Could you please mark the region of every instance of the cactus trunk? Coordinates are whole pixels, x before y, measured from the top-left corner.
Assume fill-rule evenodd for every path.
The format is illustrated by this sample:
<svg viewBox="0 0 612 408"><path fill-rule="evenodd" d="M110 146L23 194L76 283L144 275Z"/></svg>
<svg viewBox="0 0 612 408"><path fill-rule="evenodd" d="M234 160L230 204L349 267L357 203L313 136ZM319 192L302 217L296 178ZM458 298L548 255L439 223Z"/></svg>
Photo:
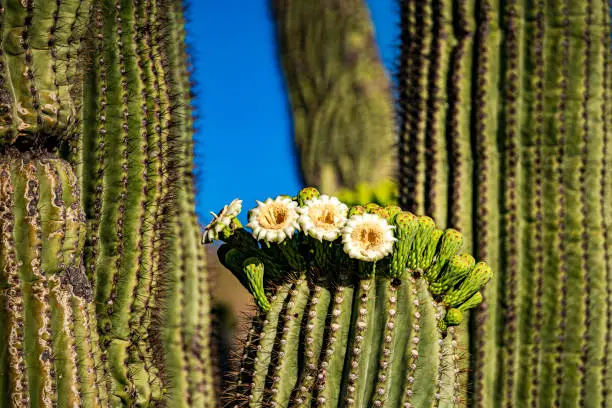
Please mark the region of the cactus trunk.
<svg viewBox="0 0 612 408"><path fill-rule="evenodd" d="M431 213L437 223L461 230L478 256L500 272L484 292L484 302L471 321L471 404L480 407L516 406L549 407L611 407L612 277L609 228L612 191L610 184L610 96L612 81L610 66L610 5L604 0L423 1L405 0L401 2L402 38L399 78L400 162L400 204L411 211Z"/></svg>
<svg viewBox="0 0 612 408"><path fill-rule="evenodd" d="M2 236L0 251L0 284L3 289L0 295L1 337L0 364L2 374L0 382L0 407L102 407L106 398L104 379L98 369L101 360L97 342L92 291L83 269L82 252L85 229L77 180L69 164L47 155L22 155L12 152L0 158L0 232Z"/></svg>
<svg viewBox="0 0 612 408"><path fill-rule="evenodd" d="M244 373L232 406L258 407L265 406L334 406L377 407L382 406L451 407L460 402L463 390L455 386L462 372L453 327L445 338L441 337L438 327L440 319L444 317L443 306L435 302L430 295L424 278L408 279L401 281L386 277L365 279L360 282L318 282L302 277L283 283L272 297L270 310L257 316L258 339L250 344L257 351L242 363L241 369Z"/></svg>
<svg viewBox="0 0 612 408"><path fill-rule="evenodd" d="M191 108L181 5L179 1L133 0L106 0L93 5L91 25L94 33L89 46L94 58L85 83L84 123L79 172L83 188L88 227L85 257L87 273L94 284L101 347L106 351L104 369L113 406L148 406L164 400L171 407L214 406L209 345L209 296L203 248L198 245L199 237L193 199Z"/></svg>

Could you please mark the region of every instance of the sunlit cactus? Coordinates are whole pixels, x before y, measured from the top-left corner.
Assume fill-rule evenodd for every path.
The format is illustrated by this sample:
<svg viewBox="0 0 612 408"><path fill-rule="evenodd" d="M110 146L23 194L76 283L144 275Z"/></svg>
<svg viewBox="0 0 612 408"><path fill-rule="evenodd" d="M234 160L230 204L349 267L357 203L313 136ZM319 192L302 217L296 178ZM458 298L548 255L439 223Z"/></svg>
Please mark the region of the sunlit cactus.
<svg viewBox="0 0 612 408"><path fill-rule="evenodd" d="M611 89L610 6L607 0L504 1L424 1L404 0L400 2L402 44L398 75L400 144L399 165L399 202L406 210L429 213L438 224L458 229L466 238L467 247L499 272L483 292L483 302L471 323L471 404L480 407L612 407L612 267L610 263L611 169Z"/></svg>
<svg viewBox="0 0 612 408"><path fill-rule="evenodd" d="M92 290L83 268L82 253L85 230L84 216L81 206L78 182L69 164L48 154L23 154L11 151L0 157L0 301L0 407L14 408L23 407L104 407L107 400L104 377L100 369L101 357L97 341Z"/></svg>
<svg viewBox="0 0 612 408"><path fill-rule="evenodd" d="M150 406L163 403L170 407L211 407L215 405L210 348L210 303L204 253L195 214L193 184L192 123L187 59L181 1L159 1L105 0L94 4L91 13L91 33L87 45L91 59L84 87L84 124L77 159L87 221L87 235L84 258L87 275L93 283L100 345L104 352L103 369L112 406Z"/></svg>
<svg viewBox="0 0 612 408"><path fill-rule="evenodd" d="M320 195L314 188L305 188L296 197L282 196L261 202L249 212L248 232L237 219L242 203L237 199L224 208L205 230L204 241L221 240L225 242L218 250L219 259L253 295L259 310L253 321L232 387L226 394L227 407L295 406L350 406L361 407L392 406L421 407L427 406L452 407L465 401L466 391L460 384L466 362L461 357L465 345L458 344L455 331L464 311L479 304L481 289L492 276L491 268L466 255L458 255L463 238L456 230L440 230L429 217L414 215L395 206L383 207L373 204L350 208L335 197ZM430 289L439 288L435 296Z"/></svg>

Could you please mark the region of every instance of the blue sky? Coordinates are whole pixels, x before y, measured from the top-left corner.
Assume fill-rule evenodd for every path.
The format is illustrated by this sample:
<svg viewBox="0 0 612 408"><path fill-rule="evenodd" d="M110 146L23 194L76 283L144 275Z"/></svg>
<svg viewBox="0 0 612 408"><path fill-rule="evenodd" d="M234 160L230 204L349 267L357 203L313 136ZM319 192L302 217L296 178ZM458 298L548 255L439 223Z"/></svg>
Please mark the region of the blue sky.
<svg viewBox="0 0 612 408"><path fill-rule="evenodd" d="M201 222L206 225L211 218L209 211L216 211L236 197L243 198L245 209L253 207L256 201L280 194L293 194L301 188L301 178L295 157L288 102L275 48L273 25L268 8L268 0L193 0L188 9L188 39L195 68L196 98L194 102L197 111L196 132L197 211ZM369 0L369 5L376 31L376 36L385 65L391 70L396 53L397 24L395 0ZM240 220L245 221L246 210Z"/></svg>

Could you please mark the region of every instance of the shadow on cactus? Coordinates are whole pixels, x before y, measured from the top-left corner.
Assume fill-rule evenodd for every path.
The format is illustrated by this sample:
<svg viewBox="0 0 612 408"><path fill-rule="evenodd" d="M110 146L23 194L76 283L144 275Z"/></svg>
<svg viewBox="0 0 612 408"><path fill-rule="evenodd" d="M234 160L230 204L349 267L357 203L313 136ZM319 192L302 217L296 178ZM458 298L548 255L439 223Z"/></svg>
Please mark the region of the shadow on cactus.
<svg viewBox="0 0 612 408"><path fill-rule="evenodd" d="M203 241L223 240L218 252L219 259L253 295L259 310L253 321L232 389L225 396L230 406L371 406L396 405L417 407L426 406L452 406L466 397L460 379L463 363L455 336L455 326L461 323L463 312L481 302L480 289L491 279L491 269L468 254L458 254L463 238L455 229L441 230L428 216L416 216L395 206L382 207L372 203L350 208L335 197L321 195L315 188L305 188L296 197L282 196L261 202L249 212L248 232L236 218L243 203L237 199L223 209L205 229Z"/></svg>

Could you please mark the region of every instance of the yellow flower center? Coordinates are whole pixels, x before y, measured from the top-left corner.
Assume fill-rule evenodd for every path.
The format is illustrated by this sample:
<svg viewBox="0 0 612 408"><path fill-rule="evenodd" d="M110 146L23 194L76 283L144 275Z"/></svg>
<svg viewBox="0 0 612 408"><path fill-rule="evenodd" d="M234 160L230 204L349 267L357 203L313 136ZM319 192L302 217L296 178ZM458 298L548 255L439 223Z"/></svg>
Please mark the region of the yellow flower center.
<svg viewBox="0 0 612 408"><path fill-rule="evenodd" d="M271 203L261 210L258 219L260 226L266 229L274 229L272 230L282 229L288 226L289 222L289 212L287 207L283 205L276 203Z"/></svg>
<svg viewBox="0 0 612 408"><path fill-rule="evenodd" d="M351 233L351 239L363 249L368 250L381 245L383 241L383 232L377 224L366 223L357 226Z"/></svg>
<svg viewBox="0 0 612 408"><path fill-rule="evenodd" d="M327 230L331 230L336 229L335 216L335 207L331 205L317 205L309 209L308 214L310 218L313 222L317 228L321 228Z"/></svg>

